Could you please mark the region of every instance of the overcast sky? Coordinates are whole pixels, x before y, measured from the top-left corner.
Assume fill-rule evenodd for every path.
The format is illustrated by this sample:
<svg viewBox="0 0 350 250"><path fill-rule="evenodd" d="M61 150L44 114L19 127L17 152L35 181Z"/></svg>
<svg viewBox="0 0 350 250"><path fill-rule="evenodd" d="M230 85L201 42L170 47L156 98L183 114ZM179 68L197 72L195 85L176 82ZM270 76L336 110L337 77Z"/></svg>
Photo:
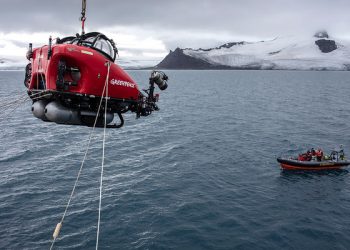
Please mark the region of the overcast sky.
<svg viewBox="0 0 350 250"><path fill-rule="evenodd" d="M120 50L120 57L126 57L144 59L160 58L165 56L169 50L178 47L213 47L227 42L244 40L249 41L257 41L285 35L307 35L312 36L317 30L326 29L332 37L350 38L350 0L183 0L168 1L164 0L129 0L125 1L111 0L87 0L87 16L86 27L87 31L100 31L112 37L116 42ZM1 5L0 14L0 57L19 56L24 55L28 43L33 42L35 46L46 42L50 34L62 37L80 32L80 24L81 0L0 0Z"/></svg>

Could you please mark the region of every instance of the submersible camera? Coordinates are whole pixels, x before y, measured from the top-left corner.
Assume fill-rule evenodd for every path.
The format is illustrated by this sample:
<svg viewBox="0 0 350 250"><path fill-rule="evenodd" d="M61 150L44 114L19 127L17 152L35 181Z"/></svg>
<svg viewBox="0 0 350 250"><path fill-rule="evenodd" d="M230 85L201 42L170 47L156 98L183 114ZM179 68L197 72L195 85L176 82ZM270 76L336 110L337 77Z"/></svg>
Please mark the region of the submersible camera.
<svg viewBox="0 0 350 250"><path fill-rule="evenodd" d="M164 72L160 71L153 71L150 78L150 81L153 81L159 88L159 89L163 91L164 90L168 87L167 81L168 79L168 77Z"/></svg>
<svg viewBox="0 0 350 250"><path fill-rule="evenodd" d="M163 90L167 89L168 85L167 83L168 77L164 72L160 71L153 71L149 79L149 88L147 89L143 89L147 95L142 98L142 101L137 113L137 118L141 116L147 116L153 112L151 111L158 110L159 110L158 106L155 104L157 103L159 98L159 94L154 94L155 84L157 85L159 89L163 91Z"/></svg>

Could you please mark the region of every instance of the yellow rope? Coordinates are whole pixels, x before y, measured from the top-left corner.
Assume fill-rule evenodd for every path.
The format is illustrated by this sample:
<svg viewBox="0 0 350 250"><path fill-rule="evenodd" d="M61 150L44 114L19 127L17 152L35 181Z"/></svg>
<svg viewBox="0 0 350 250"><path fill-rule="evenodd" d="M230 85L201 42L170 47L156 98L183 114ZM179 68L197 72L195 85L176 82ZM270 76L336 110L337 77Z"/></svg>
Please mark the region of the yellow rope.
<svg viewBox="0 0 350 250"><path fill-rule="evenodd" d="M77 185L87 156L89 149L91 141L97 122L99 114L102 104L103 97L105 94L107 84L105 84L105 85L102 92L101 98L96 116L95 121L90 134L88 144L86 148L86 149L83 160L80 167L79 171L72 190L71 194L69 199L62 217L61 221L57 224L53 234L53 239L51 245L50 250L53 248L55 242L59 235L60 229L62 228L64 219L68 210L70 204L74 194ZM109 74L109 67L108 69L108 76Z"/></svg>

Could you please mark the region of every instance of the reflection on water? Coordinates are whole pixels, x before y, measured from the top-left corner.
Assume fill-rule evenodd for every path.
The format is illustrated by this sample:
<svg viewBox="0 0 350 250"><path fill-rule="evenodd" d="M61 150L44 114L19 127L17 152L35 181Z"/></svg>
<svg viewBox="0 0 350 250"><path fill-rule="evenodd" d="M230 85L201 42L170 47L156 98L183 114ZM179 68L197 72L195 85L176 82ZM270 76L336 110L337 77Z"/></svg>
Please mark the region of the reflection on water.
<svg viewBox="0 0 350 250"><path fill-rule="evenodd" d="M297 178L295 179L301 178L299 179L306 178L316 178L320 176L331 176L329 177L336 176L343 176L348 174L349 172L348 170L344 168L339 168L341 169L323 170L282 170L281 168L281 178L287 179L292 178Z"/></svg>

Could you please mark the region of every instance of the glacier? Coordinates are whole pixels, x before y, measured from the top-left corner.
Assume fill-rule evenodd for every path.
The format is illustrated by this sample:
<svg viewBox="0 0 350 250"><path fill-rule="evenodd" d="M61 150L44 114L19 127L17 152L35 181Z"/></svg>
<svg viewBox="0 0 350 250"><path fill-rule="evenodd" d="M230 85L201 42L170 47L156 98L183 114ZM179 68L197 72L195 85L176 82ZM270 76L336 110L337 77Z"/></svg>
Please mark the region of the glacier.
<svg viewBox="0 0 350 250"><path fill-rule="evenodd" d="M288 70L350 70L350 41L332 38L326 34L319 36L317 32L314 36L306 37L298 37L292 36L280 37L267 41L228 43L216 48L206 49L177 49L177 56L180 55L179 50L182 52L183 56L201 61L204 65L201 69L209 68L205 64L210 65L210 68L216 68L225 67L235 69L265 69ZM176 68L176 58L169 59L166 58L156 66L162 68ZM321 48L315 43L319 41L335 46L329 53L321 52ZM172 50L168 56L171 56Z"/></svg>

